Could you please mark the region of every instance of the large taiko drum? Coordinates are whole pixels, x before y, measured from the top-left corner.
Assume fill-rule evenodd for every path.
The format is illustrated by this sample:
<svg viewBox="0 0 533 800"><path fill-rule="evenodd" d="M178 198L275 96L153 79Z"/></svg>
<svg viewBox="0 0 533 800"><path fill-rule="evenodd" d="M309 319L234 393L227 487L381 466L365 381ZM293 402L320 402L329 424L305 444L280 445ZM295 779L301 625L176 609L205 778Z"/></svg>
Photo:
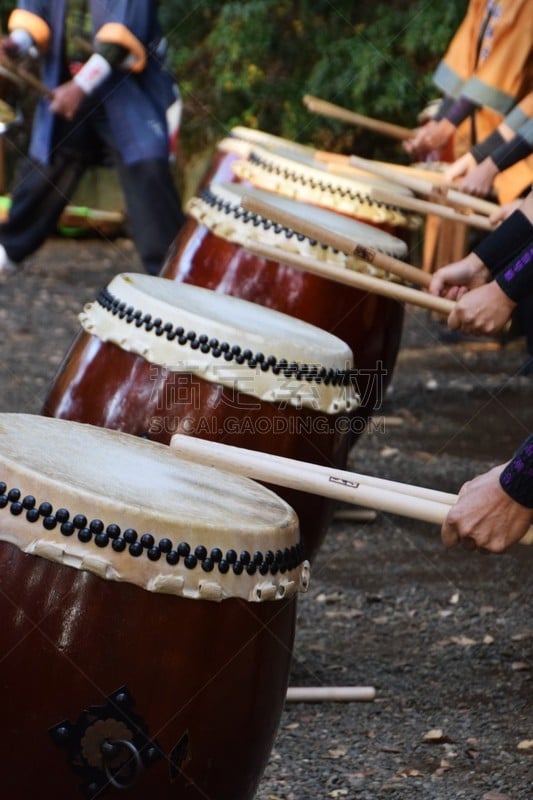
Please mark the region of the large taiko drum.
<svg viewBox="0 0 533 800"><path fill-rule="evenodd" d="M357 219L386 231L404 240L409 245L412 238L412 230L420 228L420 218L401 209L393 204L383 202L376 197L378 190L410 195L410 190L388 181L362 172L356 177L337 174L305 153L292 149L270 148L253 145L249 150L247 157L232 163L232 170L238 179L261 189L304 203L321 207Z"/></svg>
<svg viewBox="0 0 533 800"><path fill-rule="evenodd" d="M369 415L379 410L392 375L400 343L403 319L403 306L394 300L352 288L283 264L283 250L312 256L339 266L381 275L374 267L352 256L347 256L263 217L245 211L240 204L244 195L266 201L279 209L398 258L406 258L407 246L404 241L378 228L315 206L309 206L284 197L239 184L211 184L210 188L190 200L187 207L189 218L196 224L180 233L171 247L161 275L171 279L202 286L273 308L333 333L348 344L354 355L355 370L352 376L361 399L358 416L361 422L360 434ZM249 241L272 245L280 250L280 262L265 259L250 252L243 246Z"/></svg>
<svg viewBox="0 0 533 800"><path fill-rule="evenodd" d="M15 799L128 797L132 799L251 800L272 749L286 694L294 635L297 593L308 588L309 564L303 559L296 514L282 499L253 481L179 459L171 448L114 431L31 415L1 414L0 421L0 630L3 748L0 756L3 797Z"/></svg>
<svg viewBox="0 0 533 800"><path fill-rule="evenodd" d="M349 378L353 364L350 348L335 336L277 311L199 287L145 275L127 274L115 277L94 303L88 304L80 316L82 328L66 356L45 399L43 414L121 430L168 444L172 435L178 432L325 465L344 466L350 446L350 432L358 400ZM332 501L292 490L279 489L281 494L297 511L307 558L312 558L326 534L333 510Z"/></svg>
<svg viewBox="0 0 533 800"><path fill-rule="evenodd" d="M233 163L247 159L254 145L275 149L281 149L298 153L308 158L312 158L315 151L312 147L300 144L278 136L244 126L235 126L229 131L227 136L218 141L211 160L195 189L198 194L212 182L234 182L239 180L233 169Z"/></svg>

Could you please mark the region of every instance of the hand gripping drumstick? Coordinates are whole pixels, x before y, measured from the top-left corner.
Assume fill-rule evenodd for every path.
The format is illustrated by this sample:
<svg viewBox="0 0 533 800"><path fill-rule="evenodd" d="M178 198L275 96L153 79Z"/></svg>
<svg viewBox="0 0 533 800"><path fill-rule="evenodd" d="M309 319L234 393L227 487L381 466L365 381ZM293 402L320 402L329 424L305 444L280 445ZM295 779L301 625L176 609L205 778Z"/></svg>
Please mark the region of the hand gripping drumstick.
<svg viewBox="0 0 533 800"><path fill-rule="evenodd" d="M386 122L362 115L316 97L309 95L304 95L303 102L309 111L320 115L332 117L351 124L367 128L374 131L396 139L402 140L411 139L414 135L415 131L395 124Z"/></svg>
<svg viewBox="0 0 533 800"><path fill-rule="evenodd" d="M332 280L339 283L421 307L448 316L455 306L455 302L445 298L435 296L413 288L393 283L387 280L329 264L309 256L305 256L277 247L262 244L251 239L243 244L246 249L263 258L284 263L294 267ZM352 238L333 233L319 225L311 224L297 216L281 211L267 203L246 196L241 199L241 206L246 210L259 214L278 223L286 225L297 232L361 259L419 285L428 286L432 277L416 267L355 242Z"/></svg>
<svg viewBox="0 0 533 800"><path fill-rule="evenodd" d="M451 507L457 500L457 496L428 489L360 475L348 471L335 469L270 454L201 439L183 434L174 434L169 445L182 457L213 467L246 476L252 479L290 488L418 520L442 525ZM521 540L521 544L533 544L533 525Z"/></svg>
<svg viewBox="0 0 533 800"><path fill-rule="evenodd" d="M481 199L449 187L445 184L435 185L429 181L392 170L387 166L359 156L351 155L350 164L376 175L393 181L420 194L426 195L431 200L442 204L446 202L453 206L479 212L488 216L500 208L497 204Z"/></svg>

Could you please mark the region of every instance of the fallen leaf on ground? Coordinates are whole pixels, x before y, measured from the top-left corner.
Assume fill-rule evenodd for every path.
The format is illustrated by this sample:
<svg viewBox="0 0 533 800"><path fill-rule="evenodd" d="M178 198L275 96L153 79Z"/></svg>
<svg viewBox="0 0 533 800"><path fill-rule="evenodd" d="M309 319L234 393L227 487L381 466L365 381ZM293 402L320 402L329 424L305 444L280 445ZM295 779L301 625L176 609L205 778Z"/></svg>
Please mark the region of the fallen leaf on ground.
<svg viewBox="0 0 533 800"><path fill-rule="evenodd" d="M348 750L347 748L343 746L338 746L340 747L333 748L327 751L328 752L328 756L332 758L339 758L344 756L347 754Z"/></svg>
<svg viewBox="0 0 533 800"><path fill-rule="evenodd" d="M481 800L511 800L510 796L496 791L490 791L482 796Z"/></svg>
<svg viewBox="0 0 533 800"><path fill-rule="evenodd" d="M453 741L449 736L445 735L442 729L432 729L425 734L424 733L423 740L431 744L452 743Z"/></svg>
<svg viewBox="0 0 533 800"><path fill-rule="evenodd" d="M533 740L523 740L517 745L517 749L522 750L533 750Z"/></svg>

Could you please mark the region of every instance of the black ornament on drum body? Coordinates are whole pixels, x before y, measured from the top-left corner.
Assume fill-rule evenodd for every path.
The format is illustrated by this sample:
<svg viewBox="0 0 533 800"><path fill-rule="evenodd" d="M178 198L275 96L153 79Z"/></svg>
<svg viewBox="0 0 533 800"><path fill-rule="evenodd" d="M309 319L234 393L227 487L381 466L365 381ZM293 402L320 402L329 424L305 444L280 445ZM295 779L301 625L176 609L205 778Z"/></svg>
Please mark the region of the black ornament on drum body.
<svg viewBox="0 0 533 800"><path fill-rule="evenodd" d="M131 800L217 797L221 800L252 800L272 747L286 695L296 619L296 597L308 587L309 564L303 560L296 513L277 496L254 482L178 458L167 446L84 424L29 415L1 414L0 421L0 595L2 671L2 743L0 765L5 796L27 800L33 797L92 798L123 790ZM123 539L147 555L157 546L162 553L156 560L137 556L128 548L117 552L111 544ZM166 560L173 550L180 555L176 564Z"/></svg>

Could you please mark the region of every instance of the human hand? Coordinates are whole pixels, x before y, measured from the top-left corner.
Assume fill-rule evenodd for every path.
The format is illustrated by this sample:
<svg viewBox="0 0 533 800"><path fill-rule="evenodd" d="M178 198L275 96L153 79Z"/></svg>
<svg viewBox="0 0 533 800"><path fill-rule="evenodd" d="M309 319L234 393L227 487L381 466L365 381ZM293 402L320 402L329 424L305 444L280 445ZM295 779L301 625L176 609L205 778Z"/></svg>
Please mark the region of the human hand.
<svg viewBox="0 0 533 800"><path fill-rule="evenodd" d="M494 180L499 171L497 166L490 157L487 157L470 172L464 178L459 187L460 191L479 197L487 197L491 192Z"/></svg>
<svg viewBox="0 0 533 800"><path fill-rule="evenodd" d="M463 259L440 268L432 276L428 291L433 295L445 297L452 300L457 300L469 290L476 288L485 284L490 279L490 272L481 260L475 253L471 252Z"/></svg>
<svg viewBox="0 0 533 800"><path fill-rule="evenodd" d="M458 178L461 178L469 174L478 165L473 155L469 151L451 164L444 172L445 178L450 181L454 181Z"/></svg>
<svg viewBox="0 0 533 800"><path fill-rule="evenodd" d="M533 520L533 510L521 505L512 499L501 487L499 477L505 465L500 465L464 484L459 493L457 502L450 510L441 529L441 538L445 547L449 548L461 543L468 549L480 549L495 553L501 553L517 542L524 536Z"/></svg>
<svg viewBox="0 0 533 800"><path fill-rule="evenodd" d="M410 139L403 142L403 146L406 151L418 159L422 160L429 154L444 149L455 132L455 126L448 119L442 119L438 121L431 121L417 129L414 136Z"/></svg>
<svg viewBox="0 0 533 800"><path fill-rule="evenodd" d="M19 47L17 43L9 36L0 37L0 61L4 57L8 59L13 59L18 57L19 53Z"/></svg>
<svg viewBox="0 0 533 800"><path fill-rule="evenodd" d="M467 292L460 297L448 318L448 327L452 330L459 329L466 334L483 335L491 335L501 330L509 320L517 304L505 294L496 281L492 281L485 285Z"/></svg>
<svg viewBox="0 0 533 800"><path fill-rule="evenodd" d="M74 80L72 80L58 86L54 91L50 106L51 113L62 115L68 120L72 120L82 102L86 95Z"/></svg>

